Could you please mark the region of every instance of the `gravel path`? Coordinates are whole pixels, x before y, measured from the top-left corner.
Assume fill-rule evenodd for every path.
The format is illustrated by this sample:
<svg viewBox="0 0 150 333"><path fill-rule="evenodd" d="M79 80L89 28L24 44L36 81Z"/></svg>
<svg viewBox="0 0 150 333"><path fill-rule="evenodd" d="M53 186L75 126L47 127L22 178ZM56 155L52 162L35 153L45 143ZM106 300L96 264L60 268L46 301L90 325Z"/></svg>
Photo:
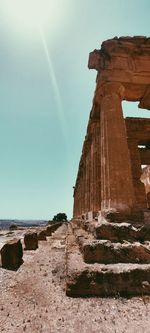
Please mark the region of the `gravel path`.
<svg viewBox="0 0 150 333"><path fill-rule="evenodd" d="M41 242L38 250L24 252L24 263L17 272L9 271L0 268L0 332L23 333L21 332L34 333L76 333L74 332L88 333L150 333L150 297L142 297L129 299L117 298L119 299L84 298L68 298L65 294L65 248L66 226L62 226L54 233L52 237L49 237L47 242Z"/></svg>

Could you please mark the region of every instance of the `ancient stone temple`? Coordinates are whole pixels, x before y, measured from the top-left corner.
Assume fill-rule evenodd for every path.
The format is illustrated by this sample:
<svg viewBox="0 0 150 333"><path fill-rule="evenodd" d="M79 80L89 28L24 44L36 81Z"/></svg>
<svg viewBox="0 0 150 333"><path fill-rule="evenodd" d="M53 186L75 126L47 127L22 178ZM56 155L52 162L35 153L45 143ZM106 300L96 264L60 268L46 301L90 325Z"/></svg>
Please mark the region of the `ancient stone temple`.
<svg viewBox="0 0 150 333"><path fill-rule="evenodd" d="M103 42L100 50L95 50L90 53L88 67L97 70L96 87L80 161L74 192L74 204L73 219L69 225L66 252L66 291L68 296L111 296L120 295L124 296L150 294L150 169L150 119L142 118L142 109L150 110L150 38L136 36L138 37L119 37ZM123 118L122 104L124 100L133 102L138 101L139 117Z"/></svg>
<svg viewBox="0 0 150 333"><path fill-rule="evenodd" d="M139 118L123 118L122 105L122 100L131 101L139 101L139 109L150 109L150 38L142 37L122 37L109 40L102 43L101 49L90 52L88 68L97 70L96 88L84 143L76 182L74 190L74 217L84 217L91 220L100 213L106 217L112 215L119 220L123 220L127 219L136 220L141 217L141 210L147 208L148 204L144 184L140 180L142 171L141 165L150 165L150 119L142 119L142 111L139 110Z"/></svg>

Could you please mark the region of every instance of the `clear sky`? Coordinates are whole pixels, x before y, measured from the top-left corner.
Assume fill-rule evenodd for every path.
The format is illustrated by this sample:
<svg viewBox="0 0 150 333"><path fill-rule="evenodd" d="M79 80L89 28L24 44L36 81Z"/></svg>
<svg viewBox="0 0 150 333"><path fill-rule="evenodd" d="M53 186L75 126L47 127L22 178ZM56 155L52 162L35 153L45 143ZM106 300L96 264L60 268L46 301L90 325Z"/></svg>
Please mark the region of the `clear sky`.
<svg viewBox="0 0 150 333"><path fill-rule="evenodd" d="M95 87L96 72L87 70L88 55L95 48L99 49L102 41L117 36L127 36L141 35L150 36L150 0L31 0L0 0L0 218L48 219L58 212L65 212L71 218L73 201L72 196L83 142ZM125 114L129 116L144 116L149 117L150 112L137 109L136 103L124 105Z"/></svg>

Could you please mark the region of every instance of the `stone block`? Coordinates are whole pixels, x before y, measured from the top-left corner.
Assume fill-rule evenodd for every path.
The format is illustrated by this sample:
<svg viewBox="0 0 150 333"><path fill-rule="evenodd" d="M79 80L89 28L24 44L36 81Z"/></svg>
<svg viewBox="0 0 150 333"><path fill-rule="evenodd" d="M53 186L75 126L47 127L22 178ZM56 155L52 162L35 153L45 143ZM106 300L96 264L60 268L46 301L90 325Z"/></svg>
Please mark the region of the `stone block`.
<svg viewBox="0 0 150 333"><path fill-rule="evenodd" d="M51 225L47 226L46 231L46 236L51 236L53 232L55 232L62 224L62 222L57 222L59 223L55 223Z"/></svg>
<svg viewBox="0 0 150 333"><path fill-rule="evenodd" d="M150 241L150 225L148 224L142 225L144 226L139 226L138 228L128 223L103 223L101 224L96 226L95 229L95 237L98 239L105 239L109 240L113 242L122 242L126 240L130 242L138 241L142 242L146 241Z"/></svg>
<svg viewBox="0 0 150 333"><path fill-rule="evenodd" d="M38 231L38 240L42 241L46 241L46 230L42 230Z"/></svg>
<svg viewBox="0 0 150 333"><path fill-rule="evenodd" d="M24 237L25 250L36 250L38 247L38 239L37 232L27 232Z"/></svg>
<svg viewBox="0 0 150 333"><path fill-rule="evenodd" d="M69 234L67 238L66 255L66 295L73 297L88 297L94 296L107 297L112 296L114 297L119 295L125 297L145 294L150 295L150 264L133 264L129 263L107 264L109 265L95 263L93 265L85 263L81 253L73 235Z"/></svg>
<svg viewBox="0 0 150 333"><path fill-rule="evenodd" d="M51 236L52 234L52 226L50 224L48 227L47 225L46 232L46 236Z"/></svg>
<svg viewBox="0 0 150 333"><path fill-rule="evenodd" d="M104 240L96 240L92 241L85 241L82 246L83 257L85 262L90 263L96 263L94 262L107 264L116 263L150 263L150 246L146 245L143 245L138 242L134 243L111 243L110 241Z"/></svg>
<svg viewBox="0 0 150 333"><path fill-rule="evenodd" d="M21 241L18 239L14 239L9 241L1 248L1 255L2 267L8 269L15 270L18 268L19 268L23 261L22 259L23 255L23 251Z"/></svg>
<svg viewBox="0 0 150 333"><path fill-rule="evenodd" d="M109 240L113 242L123 242L124 240L133 241L137 240L139 236L139 229L135 227L128 223L103 223L95 227L95 235L97 239L105 239Z"/></svg>

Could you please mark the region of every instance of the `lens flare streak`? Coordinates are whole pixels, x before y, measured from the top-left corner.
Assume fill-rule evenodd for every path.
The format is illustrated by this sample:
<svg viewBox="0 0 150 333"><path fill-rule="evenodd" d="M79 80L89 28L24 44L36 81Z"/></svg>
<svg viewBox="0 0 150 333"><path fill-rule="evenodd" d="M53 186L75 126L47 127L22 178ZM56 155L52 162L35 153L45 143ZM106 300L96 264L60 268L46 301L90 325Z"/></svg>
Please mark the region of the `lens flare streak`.
<svg viewBox="0 0 150 333"><path fill-rule="evenodd" d="M45 36L41 28L39 29L40 33L41 39L43 46L44 52L47 60L50 77L54 91L55 99L57 107L58 114L62 131L63 135L67 142L66 131L66 124L63 110L62 103L59 90L55 73L53 65L51 59Z"/></svg>

